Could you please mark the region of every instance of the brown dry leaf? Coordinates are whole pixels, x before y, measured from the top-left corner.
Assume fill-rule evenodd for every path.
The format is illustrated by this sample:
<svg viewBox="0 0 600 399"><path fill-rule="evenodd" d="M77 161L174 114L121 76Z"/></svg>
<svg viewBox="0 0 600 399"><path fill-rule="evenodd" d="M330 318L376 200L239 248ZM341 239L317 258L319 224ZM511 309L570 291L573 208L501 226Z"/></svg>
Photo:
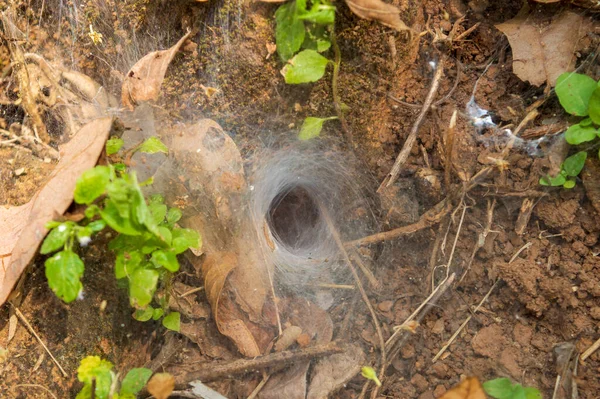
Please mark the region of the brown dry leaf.
<svg viewBox="0 0 600 399"><path fill-rule="evenodd" d="M333 355L320 359L314 366L312 372L312 379L308 388L307 399L317 399L330 397L331 394L341 388L360 371L361 367L365 364L365 355L359 344L350 344L346 351L342 353Z"/></svg>
<svg viewBox="0 0 600 399"><path fill-rule="evenodd" d="M476 377L468 377L456 386L451 389L438 399L486 399L486 396L481 385L479 381Z"/></svg>
<svg viewBox="0 0 600 399"><path fill-rule="evenodd" d="M167 399L174 389L175 385L175 378L171 374L167 373L155 373L152 377L148 382L147 387L149 393L154 396L155 399Z"/></svg>
<svg viewBox="0 0 600 399"><path fill-rule="evenodd" d="M188 32L173 46L167 50L155 51L148 54L139 60L129 71L123 83L121 98L122 104L132 110L140 101L156 100L157 98L168 67L175 55L186 39L190 36L191 32Z"/></svg>
<svg viewBox="0 0 600 399"><path fill-rule="evenodd" d="M584 17L569 11L564 11L554 17L550 25L546 26L539 13L532 13L526 4L515 18L495 26L506 35L512 48L513 56L513 71L522 81L527 81L533 85L538 86L546 82L554 87L557 77L563 72L573 70L575 60L574 51L579 40L586 35L588 26Z"/></svg>
<svg viewBox="0 0 600 399"><path fill-rule="evenodd" d="M400 31L408 30L411 31L400 18L400 9L393 5L384 2L380 0L345 0L352 12L361 18L368 20L376 20L384 25Z"/></svg>
<svg viewBox="0 0 600 399"><path fill-rule="evenodd" d="M0 224L3 228L0 232L0 306L4 303L22 272L36 253L39 246L47 232L45 224L50 221L57 215L62 215L72 202L76 181L80 174L95 165L109 135L112 124L112 117L105 117L93 121L84 126L61 150L61 159L50 176L48 181L34 197L26 204L18 207L0 208Z"/></svg>

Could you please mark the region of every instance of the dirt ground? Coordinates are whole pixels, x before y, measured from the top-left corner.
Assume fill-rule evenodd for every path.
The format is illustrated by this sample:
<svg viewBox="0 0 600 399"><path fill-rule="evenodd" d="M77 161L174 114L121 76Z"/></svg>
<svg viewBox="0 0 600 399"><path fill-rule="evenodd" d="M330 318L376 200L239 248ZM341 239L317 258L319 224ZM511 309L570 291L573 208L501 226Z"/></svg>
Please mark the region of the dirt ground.
<svg viewBox="0 0 600 399"><path fill-rule="evenodd" d="M501 127L517 126L545 91L523 82L512 73L512 54L507 39L493 26L517 15L521 1L412 0L402 4L402 19L417 31L438 29L447 34L456 20L463 16L457 35L478 23L477 29L459 41L433 46L430 35L412 42L408 35L357 17L343 4L337 3L336 31L342 59L338 91L349 110L346 117L355 142L354 152L377 183L385 178L411 129L431 84L432 63L447 55L437 98L449 97L433 107L420 128L418 138L398 181L394 198L387 203L376 196L377 185L368 188L378 205L382 231L413 223L436 204L461 189L467 180L485 168L490 169L465 196L452 201L453 211L430 227L372 247L374 274L382 287L367 292L378 314L386 339L425 299L447 272L442 266L452 251L455 282L421 321L392 362L379 398L437 398L466 376L477 376L481 381L504 376L522 384L539 388L545 398L551 398L557 375L556 346L571 342L580 354L600 337L600 207L594 184L578 184L572 190L543 188L537 181L551 166L551 145L535 157L519 146L510 150L503 165L495 163L507 143L494 141L491 130L477 130L464 109L473 95L478 106L491 111L494 123ZM162 124L174 127L208 117L220 123L244 152L251 152L254 138L266 131L276 134L298 128L306 116L335 116L329 73L314 85L286 86L278 72L281 66L276 56L268 57L267 44L273 43L275 4L226 1L206 2L137 0L117 1L44 1L16 2L20 25L30 27L25 49L91 76L116 96L128 67L148 52L169 47L191 28L193 44L179 53L169 68L155 112ZM0 397L35 398L74 397L80 386L75 377L79 360L90 353L105 356L122 370L156 360L157 354L168 345L179 348L176 360L191 367L199 361L240 357L233 345L217 333L202 291L188 305L204 315L189 323L199 337L195 342L164 332L158 323L139 323L131 318L126 293L114 283L110 256L100 250L102 240L81 253L88 267L84 279L86 299L66 306L48 289L43 270L43 257L36 258L25 279L19 308L67 372L65 378L21 322L8 345L10 306L0 307ZM24 204L44 181L54 163L13 147L0 148L0 205ZM330 310L335 334L360 343L366 353L376 356L379 343L366 306L358 299L347 331L341 331L352 297ZM578 365L576 380L580 399L600 398L600 351ZM566 120L555 95L538 107L539 116L523 129L521 136L535 135L540 127ZM579 67L594 79L600 78L598 63L591 55L600 44L597 30L588 34L577 49ZM261 380L257 376L219 381L211 385L228 397L246 397ZM18 98L18 90L3 83L0 122L6 129L23 118L23 110L6 102ZM357 398L365 381L359 374L333 396L339 398ZM459 110L452 153L447 154L446 132L453 110ZM436 363L431 360L468 317L469 321ZM105 37L101 48L86 39L89 23ZM566 6L597 20L589 11L560 3L543 7L550 14ZM6 71L10 62L5 39L0 45L0 66ZM338 122L326 124L322 135L343 137ZM191 286L199 281L184 273L179 282ZM531 219L523 220L522 206L532 205ZM588 172L600 168L596 159L586 165ZM217 95L206 96L205 87L218 87ZM474 309L488 293L489 297L475 313ZM6 10L10 3L0 2L0 10ZM169 370L185 370L183 365Z"/></svg>

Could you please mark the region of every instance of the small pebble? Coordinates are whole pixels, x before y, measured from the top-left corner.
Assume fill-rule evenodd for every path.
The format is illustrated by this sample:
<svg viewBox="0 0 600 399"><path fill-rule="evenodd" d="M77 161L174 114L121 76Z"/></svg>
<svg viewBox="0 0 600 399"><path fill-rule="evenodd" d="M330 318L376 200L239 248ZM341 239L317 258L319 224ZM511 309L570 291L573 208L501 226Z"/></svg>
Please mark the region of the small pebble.
<svg viewBox="0 0 600 399"><path fill-rule="evenodd" d="M25 172L25 168L19 168L18 170L17 168L14 172L16 176L20 176L24 174Z"/></svg>

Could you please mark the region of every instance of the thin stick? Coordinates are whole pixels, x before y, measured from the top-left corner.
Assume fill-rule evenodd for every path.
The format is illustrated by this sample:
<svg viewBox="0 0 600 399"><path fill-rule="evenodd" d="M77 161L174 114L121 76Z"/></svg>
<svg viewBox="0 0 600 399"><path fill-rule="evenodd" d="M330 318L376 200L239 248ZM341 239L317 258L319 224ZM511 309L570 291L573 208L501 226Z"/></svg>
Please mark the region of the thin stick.
<svg viewBox="0 0 600 399"><path fill-rule="evenodd" d="M508 263L510 264L511 263L519 256L521 252L528 248L532 245L532 242L528 242L519 249L511 258Z"/></svg>
<svg viewBox="0 0 600 399"><path fill-rule="evenodd" d="M594 342L581 356L580 358L580 362L582 363L599 348L600 348L600 338Z"/></svg>
<svg viewBox="0 0 600 399"><path fill-rule="evenodd" d="M419 128L432 103L438 88L443 72L445 57L443 56L438 63L429 92L424 102L422 109L413 126L390 172L381 184L377 191L380 192L385 188L393 184L397 178L401 168L405 163L416 140L418 131Z"/></svg>
<svg viewBox="0 0 600 399"><path fill-rule="evenodd" d="M386 362L386 349L382 331L377 315L372 306L356 270L350 259L339 234L326 208L320 203L320 209L328 226L328 227L346 262L351 271L363 299L371 315L379 340L381 352L381 366L379 375L382 376L385 370Z"/></svg>
<svg viewBox="0 0 600 399"><path fill-rule="evenodd" d="M363 273L363 274L367 279L372 288L376 290L380 288L380 283L373 274L371 270L363 263L361 258L357 251L354 248L352 251L352 258L358 266Z"/></svg>
<svg viewBox="0 0 600 399"><path fill-rule="evenodd" d="M203 290L204 289L203 285L202 287L198 287L191 289L188 291L180 295L179 294L179 298L182 298L192 294Z"/></svg>
<svg viewBox="0 0 600 399"><path fill-rule="evenodd" d="M256 398L259 393L263 388L268 381L271 375L272 374L268 374L264 373L263 378L253 391L248 397L247 399L252 399Z"/></svg>
<svg viewBox="0 0 600 399"><path fill-rule="evenodd" d="M481 233L479 234L478 239L473 248L469 262L465 271L461 277L458 283L460 284L465 277L471 269L474 258L479 250L484 246L487 237L492 230L491 229L493 221L493 216L496 203L496 198L494 198L492 202L488 200L487 209L487 218L486 225Z"/></svg>
<svg viewBox="0 0 600 399"><path fill-rule="evenodd" d="M473 311L461 325L447 342L440 350L435 356L432 360L432 363L435 363L440 357L454 341L459 334L464 328L472 318L475 313L477 313L480 308L483 304L489 297L491 293L497 284L498 280L496 281L481 301Z"/></svg>
<svg viewBox="0 0 600 399"><path fill-rule="evenodd" d="M57 366L65 378L69 376L60 364L56 359L42 340L33 328L25 317L16 306L13 305L13 307L17 316L23 322L30 332L34 336L49 355L53 361Z"/></svg>
<svg viewBox="0 0 600 399"><path fill-rule="evenodd" d="M197 380L204 382L208 382L262 370L269 368L274 371L298 362L343 352L346 348L335 341L325 344L317 345L294 351L285 351L273 353L251 359L238 359L231 361L213 361L198 365L195 370L184 374L177 378L176 389L183 390L187 388L188 383Z"/></svg>

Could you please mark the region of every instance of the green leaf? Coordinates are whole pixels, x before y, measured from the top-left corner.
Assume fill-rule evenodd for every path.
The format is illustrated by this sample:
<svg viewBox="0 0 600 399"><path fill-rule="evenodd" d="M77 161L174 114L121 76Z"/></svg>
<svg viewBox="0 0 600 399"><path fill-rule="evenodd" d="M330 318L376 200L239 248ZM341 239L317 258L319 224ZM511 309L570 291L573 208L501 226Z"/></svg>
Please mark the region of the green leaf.
<svg viewBox="0 0 600 399"><path fill-rule="evenodd" d="M52 229L45 239L40 250L40 254L48 254L57 250L64 246L67 239L71 233L73 225L73 222L66 222L60 224L56 227Z"/></svg>
<svg viewBox="0 0 600 399"><path fill-rule="evenodd" d="M586 116L588 113L588 105L593 92L597 89L596 81L586 75L568 72L565 72L559 76L556 82L555 90L561 104L567 113L578 116Z"/></svg>
<svg viewBox="0 0 600 399"><path fill-rule="evenodd" d="M572 176L574 177L579 175L584 166L587 155L587 151L581 151L565 159L563 163L562 168L568 176Z"/></svg>
<svg viewBox="0 0 600 399"><path fill-rule="evenodd" d="M297 3L293 1L284 4L278 8L275 14L276 24L276 30L275 34L277 51L282 61L286 61L292 57L300 48L304 40L305 34L305 29L304 22L297 18Z"/></svg>
<svg viewBox="0 0 600 399"><path fill-rule="evenodd" d="M525 398L528 399L542 399L542 396L540 392L537 388L530 387L526 387L524 388L525 394Z"/></svg>
<svg viewBox="0 0 600 399"><path fill-rule="evenodd" d="M324 25L333 25L335 20L335 7L330 5L319 4L319 5L312 7L310 11L299 16L299 19L311 22L315 24Z"/></svg>
<svg viewBox="0 0 600 399"><path fill-rule="evenodd" d="M373 381L377 386L381 386L381 383L377 376L376 372L373 368L368 366L365 366L361 368L361 374L363 377Z"/></svg>
<svg viewBox="0 0 600 399"><path fill-rule="evenodd" d="M149 204L148 207L149 210L155 223L158 224L162 222L164 220L167 213L167 206L163 204L153 203L155 204Z"/></svg>
<svg viewBox="0 0 600 399"><path fill-rule="evenodd" d="M178 312L171 312L163 318L162 323L163 326L168 329L174 331L179 332L180 330L180 313Z"/></svg>
<svg viewBox="0 0 600 399"><path fill-rule="evenodd" d="M153 154L160 152L167 154L169 149L161 141L161 140L156 137L150 137L143 142L137 150L143 153Z"/></svg>
<svg viewBox="0 0 600 399"><path fill-rule="evenodd" d="M182 253L189 248L200 249L202 244L200 236L198 232L194 230L190 229L173 229L172 234L172 249L173 253L178 254Z"/></svg>
<svg viewBox="0 0 600 399"><path fill-rule="evenodd" d="M159 267L161 266L171 272L175 272L179 270L179 263L174 253L161 250L157 250L152 253L151 261L155 266Z"/></svg>
<svg viewBox="0 0 600 399"><path fill-rule="evenodd" d="M130 276L139 268L143 259L143 255L138 251L133 251L129 252L121 252L117 254L115 264L115 275L117 279L119 279Z"/></svg>
<svg viewBox="0 0 600 399"><path fill-rule="evenodd" d="M563 185L564 188L566 189L570 189L574 187L575 187L576 183L574 180L567 180Z"/></svg>
<svg viewBox="0 0 600 399"><path fill-rule="evenodd" d="M598 132L593 126L589 126L585 127L580 124L576 124L569 127L565 134L565 138L568 143L572 145L577 145L586 142L594 140L597 136Z"/></svg>
<svg viewBox="0 0 600 399"><path fill-rule="evenodd" d="M84 388L77 396L77 398L91 398L91 388L94 381L95 381L95 397L99 399L107 399L110 391L110 389L114 375L112 372L113 365L109 361L103 360L97 356L88 356L81 361L77 370L78 374L78 381L85 383Z"/></svg>
<svg viewBox="0 0 600 399"><path fill-rule="evenodd" d="M80 280L83 275L84 269L84 264L77 254L68 250L63 250L45 261L45 273L50 287L55 294L66 303L71 302L77 298L82 288Z"/></svg>
<svg viewBox="0 0 600 399"><path fill-rule="evenodd" d="M127 168L125 164L123 163L117 163L113 164L114 169L119 172L125 172Z"/></svg>
<svg viewBox="0 0 600 399"><path fill-rule="evenodd" d="M281 71L285 79L285 82L289 84L299 84L303 83L314 82L320 79L324 75L326 67L329 62L329 60L321 55L317 51L311 50L304 50L288 61L288 62Z"/></svg>
<svg viewBox="0 0 600 399"><path fill-rule="evenodd" d="M143 322L147 321L151 319L154 313L155 308L154 310L151 306L149 306L143 309L137 309L133 314L133 318L138 321Z"/></svg>
<svg viewBox="0 0 600 399"><path fill-rule="evenodd" d="M123 380L121 386L120 395L127 394L131 394L135 395L141 391L148 381L152 374L152 370L145 368L132 368L127 374Z"/></svg>
<svg viewBox="0 0 600 399"><path fill-rule="evenodd" d="M600 125L600 86L595 89L590 98L588 105L588 113L590 117L595 124Z"/></svg>
<svg viewBox="0 0 600 399"><path fill-rule="evenodd" d="M165 241L165 243L169 245L170 246L172 242L172 234L170 229L166 227L162 226L159 226L158 229L160 237Z"/></svg>
<svg viewBox="0 0 600 399"><path fill-rule="evenodd" d="M111 155L117 153L122 147L124 143L123 139L119 138L112 138L108 139L105 146L107 155Z"/></svg>
<svg viewBox="0 0 600 399"><path fill-rule="evenodd" d="M130 298L130 302L133 307L146 307L152 300L157 284L159 276L159 272L156 270L139 268L130 277L129 291Z"/></svg>
<svg viewBox="0 0 600 399"><path fill-rule="evenodd" d="M85 209L84 213L86 217L86 218L90 219L94 218L98 213L99 215L99 207L96 205L90 205Z"/></svg>
<svg viewBox="0 0 600 399"><path fill-rule="evenodd" d="M579 125L583 127L588 127L593 125L593 123L592 119L588 117L584 119L579 122Z"/></svg>
<svg viewBox="0 0 600 399"><path fill-rule="evenodd" d="M76 203L89 205L100 196L105 193L107 186L110 181L110 169L106 166L97 166L94 168L86 171L77 179L76 186L74 193L74 199Z"/></svg>
<svg viewBox="0 0 600 399"><path fill-rule="evenodd" d="M90 227L86 226L80 227L82 226L77 226L76 231L76 236L79 242L80 246L84 247L88 245L91 241L91 237L93 233L92 229Z"/></svg>
<svg viewBox="0 0 600 399"><path fill-rule="evenodd" d="M94 232L98 232L102 230L106 227L106 222L103 220L98 220L91 222L86 226L88 227Z"/></svg>
<svg viewBox="0 0 600 399"><path fill-rule="evenodd" d="M496 399L508 399L512 398L513 390L513 385L510 379L506 378L499 378L487 381L482 384L484 391L490 396Z"/></svg>
<svg viewBox="0 0 600 399"><path fill-rule="evenodd" d="M566 178L563 174L559 174L555 177L547 176L541 178L539 182L540 185L549 186L561 186L566 182Z"/></svg>
<svg viewBox="0 0 600 399"><path fill-rule="evenodd" d="M325 25L318 25L307 23L306 27L307 33L306 31L305 39L302 45L302 48L307 49L311 49L319 52L323 52L327 50L331 47L331 43L329 40L329 33Z"/></svg>
<svg viewBox="0 0 600 399"><path fill-rule="evenodd" d="M100 212L100 214L103 219L111 228L120 233L133 236L141 234L140 227L133 222L129 216L123 217L117 204L117 202L110 200L106 200L104 208Z"/></svg>
<svg viewBox="0 0 600 399"><path fill-rule="evenodd" d="M163 316L164 312L165 311L161 308L158 308L154 309L152 317L153 320L157 320L161 318Z"/></svg>
<svg viewBox="0 0 600 399"><path fill-rule="evenodd" d="M324 122L330 120L337 119L337 117L321 118L311 117L307 117L304 121L301 128L298 138L303 141L311 139L320 135Z"/></svg>
<svg viewBox="0 0 600 399"><path fill-rule="evenodd" d="M172 225L181 219L182 215L182 211L180 209L176 208L170 208L166 216L167 224Z"/></svg>

